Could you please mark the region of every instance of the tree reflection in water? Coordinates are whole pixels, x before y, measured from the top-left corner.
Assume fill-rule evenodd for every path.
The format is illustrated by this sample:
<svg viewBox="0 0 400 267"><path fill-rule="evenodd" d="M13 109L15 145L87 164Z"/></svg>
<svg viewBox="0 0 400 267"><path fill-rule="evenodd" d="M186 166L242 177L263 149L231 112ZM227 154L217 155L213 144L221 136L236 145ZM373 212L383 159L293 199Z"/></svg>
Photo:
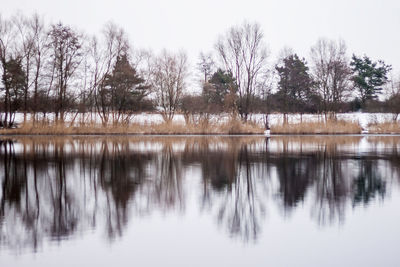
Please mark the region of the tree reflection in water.
<svg viewBox="0 0 400 267"><path fill-rule="evenodd" d="M344 224L346 209L362 204L366 205L378 197L383 200L388 190L389 181L399 181L400 165L398 150L400 138L370 138L366 140L369 144L367 152L359 154L360 137L275 137L267 139L256 137L163 137L62 138L37 138L3 139L0 143L0 243L14 249L30 247L36 250L44 239L50 238L58 242L89 229L98 228L103 229L108 240L122 236L132 217L139 218L157 211L168 214L174 210L184 214L188 201L188 179L193 179L187 170L191 169L201 177L199 183L190 183L192 192L199 192L198 206L202 212L213 217L219 226L226 230L230 236L237 237L244 241L256 240L262 228L270 203L276 203L286 217L301 204L310 209L311 217L322 226L338 221Z"/></svg>

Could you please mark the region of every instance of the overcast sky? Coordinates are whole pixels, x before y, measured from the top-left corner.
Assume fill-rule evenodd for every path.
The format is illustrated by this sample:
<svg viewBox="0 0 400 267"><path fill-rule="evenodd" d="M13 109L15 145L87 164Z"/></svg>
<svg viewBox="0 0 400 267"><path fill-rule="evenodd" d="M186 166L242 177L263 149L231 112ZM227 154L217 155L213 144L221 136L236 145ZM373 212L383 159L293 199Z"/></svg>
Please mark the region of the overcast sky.
<svg viewBox="0 0 400 267"><path fill-rule="evenodd" d="M26 14L36 12L45 16L47 22L56 22L61 21L89 33L98 33L106 22L110 20L122 26L128 34L135 47L144 48L151 48L156 51L165 48L174 50L185 49L188 53L193 66L196 62L199 52L212 50L218 35L225 32L230 26L242 23L244 20L261 23L265 36L265 40L269 46L272 54L270 62L274 62L281 49L285 46L291 47L301 56L308 57L310 48L320 37L335 39L341 38L346 41L349 57L353 53L360 55L365 54L376 60L381 59L394 67L396 73L400 73L400 0L267 0L263 1L247 0L204 0L200 1L178 0L160 1L162 0L132 1L115 0L111 1L93 0L1 0L1 13L6 17L19 10Z"/></svg>

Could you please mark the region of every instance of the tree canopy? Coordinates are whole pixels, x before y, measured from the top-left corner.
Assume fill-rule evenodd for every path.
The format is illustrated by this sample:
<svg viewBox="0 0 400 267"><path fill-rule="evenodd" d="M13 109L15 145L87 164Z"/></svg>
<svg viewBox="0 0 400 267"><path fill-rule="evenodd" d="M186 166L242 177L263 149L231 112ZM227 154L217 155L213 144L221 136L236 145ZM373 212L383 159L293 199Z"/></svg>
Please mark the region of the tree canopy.
<svg viewBox="0 0 400 267"><path fill-rule="evenodd" d="M381 87L388 82L388 74L391 69L391 66L386 64L381 60L374 62L367 56L359 57L353 55L350 65L354 74L352 78L354 85L358 90L362 102L364 105L367 100L376 99L383 88Z"/></svg>
<svg viewBox="0 0 400 267"><path fill-rule="evenodd" d="M307 102L311 94L312 86L313 83L309 73L309 69L306 62L304 58L300 59L297 54L293 54L284 58L281 66L277 65L275 68L277 71L279 76L277 97L278 96L282 105L283 111L285 113L304 110Z"/></svg>
<svg viewBox="0 0 400 267"><path fill-rule="evenodd" d="M114 122L123 119L123 114L126 115L134 111L140 110L140 107L142 100L148 93L149 86L145 85L145 80L138 75L136 71L131 65L126 54L123 54L118 57L114 67L111 73L105 76L104 85L104 92L102 92L108 96L103 98L106 99L111 109L115 115L114 118Z"/></svg>

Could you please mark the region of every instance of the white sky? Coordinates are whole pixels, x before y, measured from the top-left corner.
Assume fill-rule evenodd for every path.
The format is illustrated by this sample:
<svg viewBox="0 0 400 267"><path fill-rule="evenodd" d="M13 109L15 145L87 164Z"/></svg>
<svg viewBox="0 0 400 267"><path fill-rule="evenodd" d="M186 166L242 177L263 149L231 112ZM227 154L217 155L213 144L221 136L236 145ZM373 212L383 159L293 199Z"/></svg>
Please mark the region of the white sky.
<svg viewBox="0 0 400 267"><path fill-rule="evenodd" d="M281 49L285 46L291 47L302 57L308 57L310 47L321 37L336 39L341 38L346 41L349 57L353 53L359 55L366 54L375 60L382 59L393 66L396 73L400 72L400 0L269 0L263 1L247 0L243 1L231 0L214 1L210 0L195 1L173 0L163 1L159 0L133 1L115 0L111 1L97 0L0 0L1 4L0 12L7 17L20 9L26 15L36 12L45 16L47 22L56 22L61 21L89 33L98 33L106 22L111 20L124 28L128 34L134 46L140 48L150 48L157 51L163 48L174 50L183 49L187 51L193 67L196 63L199 52L212 50L218 35L224 33L230 26L241 23L245 20L260 23L264 31L266 41L272 53L270 62L274 62Z"/></svg>

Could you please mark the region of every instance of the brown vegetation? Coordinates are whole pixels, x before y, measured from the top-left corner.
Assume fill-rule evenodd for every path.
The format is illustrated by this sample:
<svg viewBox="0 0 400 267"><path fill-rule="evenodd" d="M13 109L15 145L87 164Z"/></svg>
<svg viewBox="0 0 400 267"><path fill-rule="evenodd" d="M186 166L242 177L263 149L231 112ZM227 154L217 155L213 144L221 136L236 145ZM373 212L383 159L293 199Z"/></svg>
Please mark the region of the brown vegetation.
<svg viewBox="0 0 400 267"><path fill-rule="evenodd" d="M101 123L79 123L79 125L72 126L66 122L56 122L52 123L46 122L36 122L28 121L21 124L19 128L7 129L1 129L0 134L7 135L242 135L263 134L264 130L263 126L251 121L244 122L239 119L231 119L226 122L212 122L206 119L199 119L201 120L189 121L187 123L169 122L144 124L134 123L128 125L124 124L117 124L105 126ZM271 130L271 134L300 134L361 134L362 128L358 123L339 120L337 121L332 120L327 122L304 122L272 125ZM400 134L400 123L386 122L384 123L374 124L369 126L369 134Z"/></svg>
<svg viewBox="0 0 400 267"><path fill-rule="evenodd" d="M380 123L369 125L369 133L376 134L400 134L400 123L394 122L383 122L385 123Z"/></svg>
<svg viewBox="0 0 400 267"><path fill-rule="evenodd" d="M361 133L361 126L357 123L338 120L337 121L319 122L307 122L288 124L279 125L275 125L271 127L271 133L274 134L357 134Z"/></svg>
<svg viewBox="0 0 400 267"><path fill-rule="evenodd" d="M207 121L202 121L198 123L189 123L187 124L171 122L166 122L159 124L135 124L125 125L121 124L117 125L104 126L100 123L84 123L77 126L70 126L66 123L38 123L34 124L30 122L23 123L20 128L10 129L4 129L0 130L0 134L33 135L87 135L106 134L110 135L115 134L143 134L147 135L164 134L169 135L180 134L184 135L203 134L262 134L264 130L261 126L251 122L243 122L239 120L231 119L230 121L221 123L215 123Z"/></svg>

